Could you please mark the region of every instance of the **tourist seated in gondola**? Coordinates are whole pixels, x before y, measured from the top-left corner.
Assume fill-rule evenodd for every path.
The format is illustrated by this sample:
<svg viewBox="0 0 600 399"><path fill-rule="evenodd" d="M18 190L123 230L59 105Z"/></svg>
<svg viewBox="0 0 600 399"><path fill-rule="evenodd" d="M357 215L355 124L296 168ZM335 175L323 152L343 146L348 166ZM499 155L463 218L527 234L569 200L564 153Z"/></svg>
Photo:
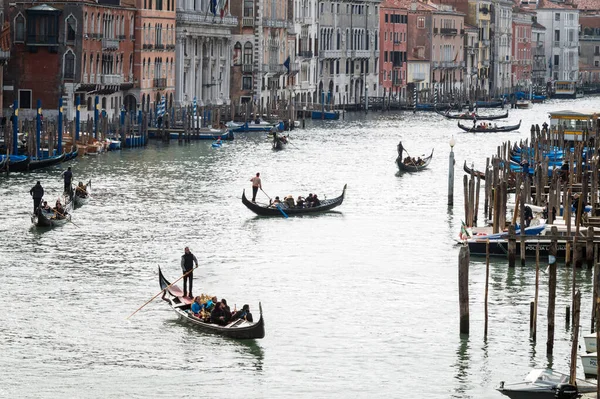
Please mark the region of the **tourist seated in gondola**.
<svg viewBox="0 0 600 399"><path fill-rule="evenodd" d="M299 208L304 208L305 206L305 201L303 197L299 195L296 201L296 207Z"/></svg>
<svg viewBox="0 0 600 399"><path fill-rule="evenodd" d="M289 208L294 208L296 205L294 199L292 195L287 195L289 196L284 197L284 204Z"/></svg>
<svg viewBox="0 0 600 399"><path fill-rule="evenodd" d="M217 298L218 297L214 296L204 304L204 309L205 311L211 313L214 308L217 302Z"/></svg>
<svg viewBox="0 0 600 399"><path fill-rule="evenodd" d="M191 306L191 311L195 316L199 317L201 312L204 307L204 304L201 303L201 298L200 296L196 296L192 305Z"/></svg>
<svg viewBox="0 0 600 399"><path fill-rule="evenodd" d="M313 197L312 207L316 207L321 205L321 203L319 199L318 198L317 194L314 194Z"/></svg>
<svg viewBox="0 0 600 399"><path fill-rule="evenodd" d="M223 318L223 322L225 325L229 323L231 321L232 315L230 308L227 303L226 299L223 298L221 301L221 307L223 311L224 315Z"/></svg>
<svg viewBox="0 0 600 399"><path fill-rule="evenodd" d="M275 208L276 206L277 208L277 205L281 204L281 201L279 197L280 196L276 196L274 200L270 203L270 206Z"/></svg>
<svg viewBox="0 0 600 399"><path fill-rule="evenodd" d="M216 324L221 325L225 325L225 314L223 306L221 302L217 302L215 305L214 309L212 310L210 318L210 322Z"/></svg>
<svg viewBox="0 0 600 399"><path fill-rule="evenodd" d="M281 142L284 142L282 143L287 144L288 140L287 136L283 135L280 138Z"/></svg>
<svg viewBox="0 0 600 399"><path fill-rule="evenodd" d="M82 198L86 198L88 196L87 189L86 185L85 185L81 182L79 182L77 187L76 190L76 195Z"/></svg>
<svg viewBox="0 0 600 399"><path fill-rule="evenodd" d="M252 313L250 312L249 305L245 304L242 309L234 313L232 317L231 321L236 321L234 320L242 319L246 320L250 322L254 322L253 321Z"/></svg>
<svg viewBox="0 0 600 399"><path fill-rule="evenodd" d="M47 201L43 201L42 205L40 207L41 210L45 212L51 212L52 210L52 208L48 205Z"/></svg>
<svg viewBox="0 0 600 399"><path fill-rule="evenodd" d="M54 208L52 209L54 210L56 219L63 219L66 217L67 213L67 212L62 205L60 201L61 200L57 200Z"/></svg>
<svg viewBox="0 0 600 399"><path fill-rule="evenodd" d="M308 208L312 207L313 205L313 195L314 194L310 193L309 194L306 198L305 203L305 207Z"/></svg>

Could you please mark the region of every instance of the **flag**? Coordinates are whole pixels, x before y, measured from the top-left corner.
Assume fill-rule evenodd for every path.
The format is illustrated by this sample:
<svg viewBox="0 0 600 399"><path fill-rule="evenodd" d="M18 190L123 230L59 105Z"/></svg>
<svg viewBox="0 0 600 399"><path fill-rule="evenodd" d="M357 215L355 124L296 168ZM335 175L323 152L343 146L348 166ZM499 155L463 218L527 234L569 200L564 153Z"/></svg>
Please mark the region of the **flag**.
<svg viewBox="0 0 600 399"><path fill-rule="evenodd" d="M453 60L453 62L456 62L458 58L458 54L459 56L458 50Z"/></svg>
<svg viewBox="0 0 600 399"><path fill-rule="evenodd" d="M461 221L461 231L460 235L459 235L462 240L466 240L472 237L468 230L467 227L463 221Z"/></svg>
<svg viewBox="0 0 600 399"><path fill-rule="evenodd" d="M284 60L283 66L286 67L288 74L290 71L290 59L289 55L285 61Z"/></svg>
<svg viewBox="0 0 600 399"><path fill-rule="evenodd" d="M157 118L160 117L164 116L165 112L165 108L166 104L165 96L163 95L159 104L158 103L156 114L157 112Z"/></svg>
<svg viewBox="0 0 600 399"><path fill-rule="evenodd" d="M228 0L219 0L219 4L218 6L220 13L220 18L223 19L225 12L228 6Z"/></svg>
<svg viewBox="0 0 600 399"><path fill-rule="evenodd" d="M216 16L217 10L217 0L210 0L210 12L214 15Z"/></svg>
<svg viewBox="0 0 600 399"><path fill-rule="evenodd" d="M195 96L193 99L192 106L193 104L193 116L196 116L197 114L197 100Z"/></svg>

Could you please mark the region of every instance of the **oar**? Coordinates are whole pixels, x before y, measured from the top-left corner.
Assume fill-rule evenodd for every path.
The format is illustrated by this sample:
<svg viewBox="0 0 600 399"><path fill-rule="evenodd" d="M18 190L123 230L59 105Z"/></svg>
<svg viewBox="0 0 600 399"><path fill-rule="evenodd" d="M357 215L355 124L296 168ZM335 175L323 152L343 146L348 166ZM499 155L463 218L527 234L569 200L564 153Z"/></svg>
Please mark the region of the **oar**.
<svg viewBox="0 0 600 399"><path fill-rule="evenodd" d="M405 148L402 149L406 152L407 152L407 156L408 155L410 159L412 164L414 165L416 170L418 170L418 167L415 163L413 159Z"/></svg>
<svg viewBox="0 0 600 399"><path fill-rule="evenodd" d="M278 209L282 214L285 218L288 218L288 216L283 210L280 204L278 203L277 202L276 206Z"/></svg>
<svg viewBox="0 0 600 399"><path fill-rule="evenodd" d="M55 210L53 211L67 220L67 221L75 225L76 227L80 228L80 226L79 226L73 222L72 221L71 219L67 219L67 217L63 214L62 214L59 212Z"/></svg>
<svg viewBox="0 0 600 399"><path fill-rule="evenodd" d="M268 197L270 201L272 200L270 196L261 188L259 189Z"/></svg>
<svg viewBox="0 0 600 399"><path fill-rule="evenodd" d="M162 293L167 289L174 285L175 283L183 278L192 272L197 268L199 267L199 265L184 274L170 284L145 303L125 319L128 319L144 307L151 302Z"/></svg>

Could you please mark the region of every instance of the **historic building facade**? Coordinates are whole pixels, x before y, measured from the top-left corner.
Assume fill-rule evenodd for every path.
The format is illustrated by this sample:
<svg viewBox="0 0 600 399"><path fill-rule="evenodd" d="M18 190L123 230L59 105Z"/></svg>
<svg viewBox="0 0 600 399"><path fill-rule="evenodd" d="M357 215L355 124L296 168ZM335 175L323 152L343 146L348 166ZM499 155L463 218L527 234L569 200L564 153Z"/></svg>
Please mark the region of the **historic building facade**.
<svg viewBox="0 0 600 399"><path fill-rule="evenodd" d="M238 20L229 14L229 8L223 9L223 16L215 6L211 11L211 0L184 0L178 2L176 15L175 103L181 105L191 105L195 97L197 106L230 104L232 54L234 49L231 39L231 32L238 24ZM238 65L240 60L238 51L234 65Z"/></svg>
<svg viewBox="0 0 600 399"><path fill-rule="evenodd" d="M532 14L516 8L513 10L512 37L512 52L511 59L512 63L511 82L511 86L513 89L517 88L522 91L528 91L531 87L533 54L532 56L532 27L533 23Z"/></svg>
<svg viewBox="0 0 600 399"><path fill-rule="evenodd" d="M493 92L498 95L506 94L511 90L512 70L512 62L511 58L512 52L512 12L513 2L509 0L492 0L492 19L494 26L491 39L493 48L491 60L492 63L491 68L492 72Z"/></svg>
<svg viewBox="0 0 600 399"><path fill-rule="evenodd" d="M296 66L298 70L293 89L295 94L296 102L298 106L306 106L311 104L316 100L317 82L318 52L317 50L318 40L317 12L318 4L317 0L294 0L294 22L296 57Z"/></svg>
<svg viewBox="0 0 600 399"><path fill-rule="evenodd" d="M381 3L380 9L379 28L380 26L379 39L381 50L379 60L379 81L380 91L383 97L393 97L397 99L406 100L406 94L407 54L408 10L404 7L406 3L396 0L386 0Z"/></svg>
<svg viewBox="0 0 600 399"><path fill-rule="evenodd" d="M544 26L536 22L532 22L532 39L531 43L532 59L532 65L531 78L534 91L541 93L546 90L547 78L547 67L548 63L545 51L545 40L546 30Z"/></svg>

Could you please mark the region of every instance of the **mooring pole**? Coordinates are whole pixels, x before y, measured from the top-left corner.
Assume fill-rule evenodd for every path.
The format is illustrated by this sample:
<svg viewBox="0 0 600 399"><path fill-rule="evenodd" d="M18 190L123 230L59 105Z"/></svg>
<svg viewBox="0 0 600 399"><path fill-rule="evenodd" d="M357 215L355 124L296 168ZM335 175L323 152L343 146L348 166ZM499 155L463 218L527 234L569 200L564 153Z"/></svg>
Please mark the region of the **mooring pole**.
<svg viewBox="0 0 600 399"><path fill-rule="evenodd" d="M555 325L555 314L556 292L557 279L556 270L557 241L558 231L557 227L553 226L551 230L551 241L549 259L549 285L548 292L549 290L548 309L547 315L548 323L547 346L547 354L551 355L553 352Z"/></svg>
<svg viewBox="0 0 600 399"><path fill-rule="evenodd" d="M469 304L468 281L468 272L470 259L468 247L466 246L461 246L459 254L459 274L458 278L459 282L459 297L460 319L460 334L469 334Z"/></svg>
<svg viewBox="0 0 600 399"><path fill-rule="evenodd" d="M12 121L13 133L13 155L18 155L18 125L19 127L18 118L19 111L18 106L18 100L14 100L13 105L13 107L14 117Z"/></svg>
<svg viewBox="0 0 600 399"><path fill-rule="evenodd" d="M453 135L449 142L451 150L449 157L449 167L448 190L448 205L453 207L453 199L454 177L454 166L455 162L453 148L456 142Z"/></svg>
<svg viewBox="0 0 600 399"><path fill-rule="evenodd" d="M57 151L57 155L61 155L62 153L63 128L63 99L59 97L59 104L58 125L58 136Z"/></svg>

